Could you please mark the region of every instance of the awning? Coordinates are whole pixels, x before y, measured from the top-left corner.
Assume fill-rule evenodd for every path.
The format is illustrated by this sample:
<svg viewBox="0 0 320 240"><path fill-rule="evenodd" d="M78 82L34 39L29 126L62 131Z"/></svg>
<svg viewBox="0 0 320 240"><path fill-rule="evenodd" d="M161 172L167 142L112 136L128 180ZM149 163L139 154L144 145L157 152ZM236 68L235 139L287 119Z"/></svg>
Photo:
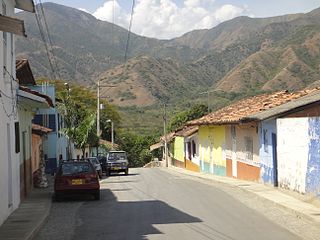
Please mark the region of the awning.
<svg viewBox="0 0 320 240"><path fill-rule="evenodd" d="M26 37L24 23L22 20L6 16L0 15L0 31L8 32Z"/></svg>
<svg viewBox="0 0 320 240"><path fill-rule="evenodd" d="M15 0L15 8L16 8L30 12L35 12L35 8L33 0Z"/></svg>
<svg viewBox="0 0 320 240"><path fill-rule="evenodd" d="M160 143L157 143L153 145L152 144L149 148L150 151L152 151L159 148L164 146L164 143L162 142L158 142Z"/></svg>
<svg viewBox="0 0 320 240"><path fill-rule="evenodd" d="M21 86L19 86L18 95L18 103L21 104L22 104L31 108L47 108L54 107L54 106L50 97L41 93L35 91L25 87Z"/></svg>

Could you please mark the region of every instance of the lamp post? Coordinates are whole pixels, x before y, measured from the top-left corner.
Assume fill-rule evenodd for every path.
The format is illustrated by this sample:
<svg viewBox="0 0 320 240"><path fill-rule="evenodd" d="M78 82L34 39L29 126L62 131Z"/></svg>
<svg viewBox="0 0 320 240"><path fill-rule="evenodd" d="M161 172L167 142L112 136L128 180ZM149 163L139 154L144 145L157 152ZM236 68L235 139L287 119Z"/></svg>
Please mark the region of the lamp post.
<svg viewBox="0 0 320 240"><path fill-rule="evenodd" d="M111 136L112 150L114 147L114 128L113 121L110 119L109 119L106 121L111 123Z"/></svg>
<svg viewBox="0 0 320 240"><path fill-rule="evenodd" d="M103 85L101 86L100 83L100 78L98 78L97 87L97 134L99 141L100 139L101 132L100 127L100 109L102 109L100 105L103 105L101 104L100 103L100 87L108 87L112 88L110 87L116 87L113 85ZM97 156L99 152L99 145L98 143L97 152ZM112 129L113 127L113 123L111 122L112 124ZM110 119L108 120L112 121ZM112 145L113 147L113 142Z"/></svg>
<svg viewBox="0 0 320 240"><path fill-rule="evenodd" d="M67 82L65 83L64 84L67 91L67 96L66 103L64 104L69 105L70 95L70 88L68 83ZM72 157L71 156L71 140L69 135L68 140L68 157L67 157L69 161ZM69 106L65 106L66 112L67 117L69 118L69 122L70 126L68 127L72 127L73 124L72 124L70 116L67 115L69 114L67 108Z"/></svg>

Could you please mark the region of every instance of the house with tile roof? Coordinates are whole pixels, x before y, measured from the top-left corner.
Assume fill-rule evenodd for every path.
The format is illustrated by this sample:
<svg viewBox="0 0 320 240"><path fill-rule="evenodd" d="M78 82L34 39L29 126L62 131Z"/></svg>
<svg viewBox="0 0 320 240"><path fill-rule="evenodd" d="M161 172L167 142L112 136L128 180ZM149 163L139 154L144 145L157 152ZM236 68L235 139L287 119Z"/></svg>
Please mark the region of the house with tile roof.
<svg viewBox="0 0 320 240"><path fill-rule="evenodd" d="M260 139L260 147L259 151L261 171L260 172L262 182L271 184L302 193L310 193L320 196L320 157L319 153L320 145L320 90L316 91L312 90L306 95L262 112L257 113L247 117L247 120L254 121L260 121L259 129Z"/></svg>
<svg viewBox="0 0 320 240"><path fill-rule="evenodd" d="M199 167L198 144L198 126L186 126L175 131L173 143L173 149L172 165L179 167L185 168L189 170L199 172Z"/></svg>
<svg viewBox="0 0 320 240"><path fill-rule="evenodd" d="M261 165L266 164L260 159L261 149L265 147L261 143L261 139L263 135L263 126L268 126L270 137L275 132L274 127L269 126L267 121L262 124L261 120L252 116L265 112L293 101L318 91L318 89L314 89L290 93L287 91L282 91L270 94L264 94L245 99L232 104L198 119L188 122L187 125L192 126L199 126L199 146L200 168L201 171L219 175L233 177L246 180L260 181L260 171ZM268 156L264 159L276 159L277 153L273 156L273 148L268 149ZM272 142L269 138L268 147ZM274 150L278 144L274 143Z"/></svg>

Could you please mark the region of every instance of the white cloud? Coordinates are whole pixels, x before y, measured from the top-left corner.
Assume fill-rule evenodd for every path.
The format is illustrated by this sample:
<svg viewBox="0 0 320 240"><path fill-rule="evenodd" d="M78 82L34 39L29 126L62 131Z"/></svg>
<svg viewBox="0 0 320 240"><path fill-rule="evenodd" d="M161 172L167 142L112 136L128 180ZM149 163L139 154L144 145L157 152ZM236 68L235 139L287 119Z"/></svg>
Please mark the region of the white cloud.
<svg viewBox="0 0 320 240"><path fill-rule="evenodd" d="M185 0L182 6L179 7L173 0L138 0L135 7L133 18L132 32L145 36L166 39L176 37L195 29L211 28L220 23L248 12L247 8L245 6L241 7L228 4L224 5L217 9L214 3L214 0ZM93 13L96 18L110 22L113 22L113 1L108 0L99 8ZM115 14L115 24L119 25L127 29L130 19L130 13L125 11L116 0L114 4Z"/></svg>
<svg viewBox="0 0 320 240"><path fill-rule="evenodd" d="M224 5L215 11L215 18L220 22L225 21L231 19L240 15L244 12L245 9L243 8L238 7L228 4L226 5Z"/></svg>
<svg viewBox="0 0 320 240"><path fill-rule="evenodd" d="M77 9L87 13L91 14L87 9L83 8L79 8Z"/></svg>

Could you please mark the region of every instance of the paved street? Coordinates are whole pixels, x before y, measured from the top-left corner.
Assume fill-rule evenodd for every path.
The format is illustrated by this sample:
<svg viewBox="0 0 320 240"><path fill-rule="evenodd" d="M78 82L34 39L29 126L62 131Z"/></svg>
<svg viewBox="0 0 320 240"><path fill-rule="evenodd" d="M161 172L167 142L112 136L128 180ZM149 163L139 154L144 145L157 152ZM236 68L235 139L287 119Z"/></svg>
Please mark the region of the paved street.
<svg viewBox="0 0 320 240"><path fill-rule="evenodd" d="M69 240L94 239L98 240L129 239L189 239L246 240L255 239L264 240L269 239L294 240L300 238L265 217L260 213L247 207L227 193L216 186L197 181L180 174L175 174L158 169L131 169L130 176L114 175L101 181L102 193L102 201L93 201L90 196L78 198L69 198L62 202L54 202L47 222L36 236L35 240ZM257 198L252 201L259 201Z"/></svg>

